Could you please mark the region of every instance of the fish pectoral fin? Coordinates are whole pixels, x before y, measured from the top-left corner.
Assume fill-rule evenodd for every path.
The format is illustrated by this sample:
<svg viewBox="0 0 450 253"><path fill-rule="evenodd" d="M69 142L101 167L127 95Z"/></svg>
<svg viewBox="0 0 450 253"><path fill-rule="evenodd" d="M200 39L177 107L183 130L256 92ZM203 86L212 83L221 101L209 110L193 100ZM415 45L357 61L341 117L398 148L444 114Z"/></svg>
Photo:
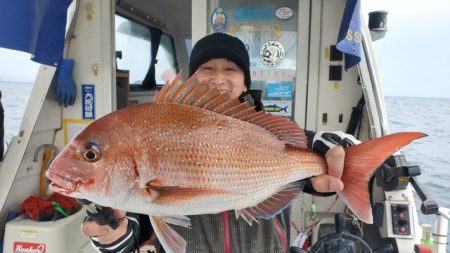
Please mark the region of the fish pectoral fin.
<svg viewBox="0 0 450 253"><path fill-rule="evenodd" d="M240 210L235 210L237 218L242 217L245 221L251 225L253 220L257 222L256 218L260 218L269 219L280 213L282 211L288 206L290 202L302 192L306 182L304 181L298 181L284 186L275 194L254 206L250 207Z"/></svg>
<svg viewBox="0 0 450 253"><path fill-rule="evenodd" d="M157 217L149 216L151 224L153 228L158 239L166 252L181 253L186 253L186 243L185 239L181 236L166 223L172 223L168 221L176 222L177 221L182 221L177 219L170 219L174 217ZM183 222L180 223L183 224ZM189 223L190 225L190 220Z"/></svg>
<svg viewBox="0 0 450 253"><path fill-rule="evenodd" d="M175 205L188 202L195 198L213 195L220 195L229 194L229 192L224 190L219 189L197 188L186 187L174 186L162 186L159 181L155 181L148 182L146 189L149 194L153 197L152 202L157 203L170 203Z"/></svg>

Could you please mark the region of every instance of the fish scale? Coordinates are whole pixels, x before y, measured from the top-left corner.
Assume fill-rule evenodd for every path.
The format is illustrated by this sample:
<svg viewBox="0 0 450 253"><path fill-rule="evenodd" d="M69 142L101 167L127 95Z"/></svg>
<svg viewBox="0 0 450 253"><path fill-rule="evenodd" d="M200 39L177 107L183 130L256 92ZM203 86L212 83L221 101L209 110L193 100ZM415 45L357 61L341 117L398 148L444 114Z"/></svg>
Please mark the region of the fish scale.
<svg viewBox="0 0 450 253"><path fill-rule="evenodd" d="M209 156L207 151L197 153L202 155L197 159L207 162L200 166L193 166L189 163L181 164L181 161L174 154L171 158L180 163L177 164L166 164L160 168L162 172L155 172L163 174L165 171L174 170L169 175L176 175L179 173L183 175L192 175L184 178L186 176L177 177L177 179L181 179L186 182L187 187L197 184L196 186L201 188L224 189L234 192L238 192L242 193L260 191L258 184L263 185L262 182L266 182L271 179L271 184L265 184L262 188L274 186L275 187L313 175L323 173L323 167L319 166L311 167L310 169L301 167L300 162L296 163L292 162L285 165L287 157L284 153L278 155L282 157L275 160L276 154L271 154L272 159L268 160L264 160L262 155L255 153L252 154L253 157L249 158L248 154L233 157L232 155L240 152L230 151L228 156L225 152L222 157L230 157L230 160L218 160L213 157ZM172 181L172 177L165 175L165 181L168 185L180 183ZM197 171L206 171L208 170L209 174L198 175ZM296 176L286 177L281 175L288 175L296 173ZM204 159L206 155L210 159ZM316 158L320 161L323 158ZM248 161L246 164L241 161ZM303 173L298 172L303 171Z"/></svg>

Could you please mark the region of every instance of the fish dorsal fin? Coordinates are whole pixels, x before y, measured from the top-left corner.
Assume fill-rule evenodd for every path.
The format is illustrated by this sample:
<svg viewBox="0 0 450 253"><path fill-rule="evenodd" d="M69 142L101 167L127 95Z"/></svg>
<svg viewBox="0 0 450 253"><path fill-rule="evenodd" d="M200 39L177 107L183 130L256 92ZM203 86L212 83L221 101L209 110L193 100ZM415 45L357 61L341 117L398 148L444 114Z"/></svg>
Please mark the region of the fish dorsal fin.
<svg viewBox="0 0 450 253"><path fill-rule="evenodd" d="M160 103L174 103L187 105L200 108L218 113L257 125L269 131L287 144L299 148L307 148L307 139L303 129L293 122L288 119L268 113L259 111L245 102L241 102L237 99L231 99L227 93L219 90L215 87L211 88L204 82L198 82L195 74L190 77L187 81L182 82L180 73L173 81L165 85L155 96L155 102Z"/></svg>

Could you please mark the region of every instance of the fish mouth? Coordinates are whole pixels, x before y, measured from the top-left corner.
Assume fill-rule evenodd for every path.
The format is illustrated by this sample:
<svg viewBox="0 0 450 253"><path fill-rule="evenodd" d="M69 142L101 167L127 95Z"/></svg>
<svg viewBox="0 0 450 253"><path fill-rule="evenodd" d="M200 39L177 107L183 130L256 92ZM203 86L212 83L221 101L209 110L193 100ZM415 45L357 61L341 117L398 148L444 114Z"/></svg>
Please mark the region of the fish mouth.
<svg viewBox="0 0 450 253"><path fill-rule="evenodd" d="M50 189L58 192L64 194L69 194L77 190L78 187L80 183L79 181L73 180L67 177L50 172L47 172L47 177L52 181L50 185Z"/></svg>

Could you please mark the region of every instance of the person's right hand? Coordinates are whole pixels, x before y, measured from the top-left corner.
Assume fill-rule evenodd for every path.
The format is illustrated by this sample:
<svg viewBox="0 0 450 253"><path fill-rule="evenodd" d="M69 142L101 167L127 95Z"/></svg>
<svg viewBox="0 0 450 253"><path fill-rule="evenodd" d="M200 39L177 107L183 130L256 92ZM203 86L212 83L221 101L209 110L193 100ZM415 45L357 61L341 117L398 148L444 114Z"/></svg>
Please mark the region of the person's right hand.
<svg viewBox="0 0 450 253"><path fill-rule="evenodd" d="M332 192L338 192L343 190L344 186L343 182L340 179L342 175L344 168L345 153L344 149L340 146L336 146L326 152L325 156L327 163L328 168L326 173L315 177L311 178L311 182L312 186L315 191L323 193Z"/></svg>
<svg viewBox="0 0 450 253"><path fill-rule="evenodd" d="M327 173L313 178L311 178L311 183L314 190L321 193L328 192L338 192L343 190L344 186L343 182L340 179L343 173L344 168L345 154L344 148L361 143L362 142L358 140L353 136L340 131L328 132L322 131L315 134L312 145L313 150L325 156L328 166Z"/></svg>
<svg viewBox="0 0 450 253"><path fill-rule="evenodd" d="M107 225L100 225L93 221L87 221L82 224L81 231L83 235L91 237L96 237L97 241L101 244L110 244L116 241L120 238L126 233L128 225L128 220L125 216L126 212L120 210L114 209L114 216L119 220L119 226L114 230Z"/></svg>

